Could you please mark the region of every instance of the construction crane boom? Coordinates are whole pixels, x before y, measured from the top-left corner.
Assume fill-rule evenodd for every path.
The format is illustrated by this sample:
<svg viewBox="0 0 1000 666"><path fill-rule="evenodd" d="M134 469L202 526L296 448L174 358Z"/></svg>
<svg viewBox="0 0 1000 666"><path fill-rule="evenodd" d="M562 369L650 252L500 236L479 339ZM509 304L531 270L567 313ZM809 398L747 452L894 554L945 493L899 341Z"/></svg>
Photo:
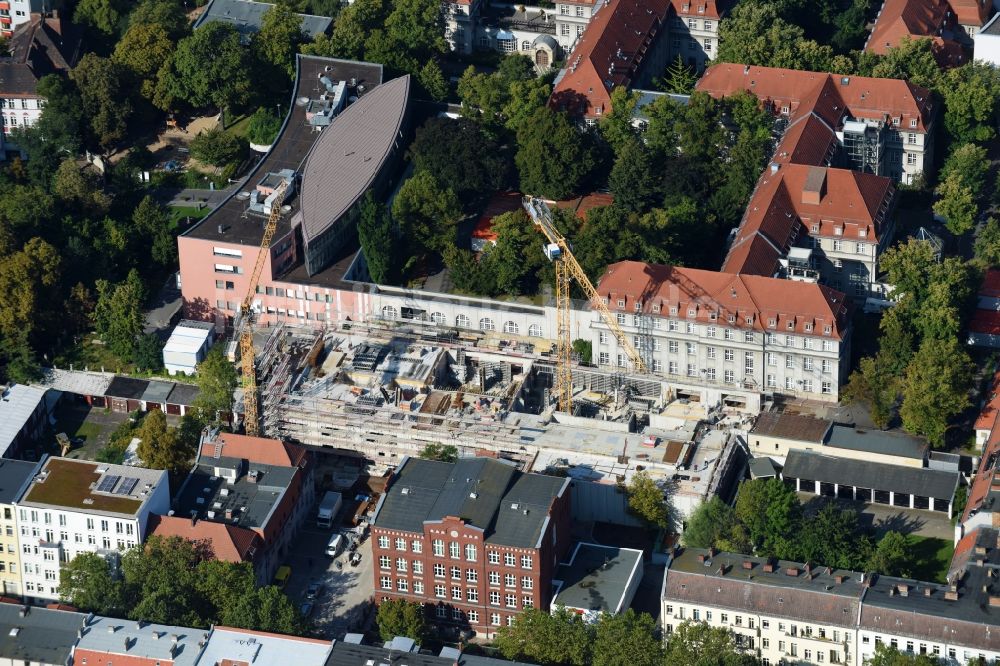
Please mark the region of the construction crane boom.
<svg viewBox="0 0 1000 666"><path fill-rule="evenodd" d="M584 291L593 308L597 310L617 341L620 349L627 355L636 372L649 372L642 357L629 340L580 265L573 254L567 240L556 228L550 210L544 201L531 197L524 197L523 205L534 222L541 230L547 239L546 255L555 262L558 342L558 365L556 377L556 387L560 411L572 413L572 389L570 307L569 289L571 281L575 279Z"/></svg>
<svg viewBox="0 0 1000 666"><path fill-rule="evenodd" d="M247 435L258 436L260 431L259 404L253 337L254 330L253 325L254 314L252 306L260 278L281 213L281 208L289 183L283 180L275 190L273 200L246 293L234 323L234 334L239 341L242 374L241 381L244 403L244 427Z"/></svg>

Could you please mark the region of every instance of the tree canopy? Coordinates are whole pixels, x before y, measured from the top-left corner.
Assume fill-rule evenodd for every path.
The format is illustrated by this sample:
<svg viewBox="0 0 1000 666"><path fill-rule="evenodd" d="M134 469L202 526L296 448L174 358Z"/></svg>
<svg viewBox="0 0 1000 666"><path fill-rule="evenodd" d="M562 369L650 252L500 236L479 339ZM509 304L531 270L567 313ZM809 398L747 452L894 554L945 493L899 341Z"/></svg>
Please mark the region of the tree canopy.
<svg viewBox="0 0 1000 666"><path fill-rule="evenodd" d="M220 414L229 412L233 409L234 393L237 386L237 374L235 368L224 355L220 344L211 348L205 358L196 368L197 373L196 378L199 390L194 406L202 422L209 424L218 423Z"/></svg>
<svg viewBox="0 0 1000 666"><path fill-rule="evenodd" d="M664 528L669 527L669 516L667 503L663 492L645 471L641 471L634 474L627 488L628 504L631 511L653 527Z"/></svg>
<svg viewBox="0 0 1000 666"><path fill-rule="evenodd" d="M409 637L419 642L427 633L427 629L423 606L420 602L411 602L401 599L391 599L383 601L379 604L376 619L380 636L385 641L390 641L396 636Z"/></svg>

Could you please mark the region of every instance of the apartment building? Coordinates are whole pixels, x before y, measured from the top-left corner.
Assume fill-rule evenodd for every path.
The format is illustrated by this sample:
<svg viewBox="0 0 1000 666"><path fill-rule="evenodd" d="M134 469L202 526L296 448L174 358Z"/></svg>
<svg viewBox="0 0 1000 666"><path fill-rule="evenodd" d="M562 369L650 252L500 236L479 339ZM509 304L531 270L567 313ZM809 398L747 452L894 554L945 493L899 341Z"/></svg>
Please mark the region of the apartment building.
<svg viewBox="0 0 1000 666"><path fill-rule="evenodd" d="M740 392L748 390L832 402L838 399L840 382L847 377L850 358L850 305L843 294L820 285L751 275L738 275L626 261L608 266L596 289L653 372L663 374L676 386L677 396L736 406L745 401ZM599 366L627 367L627 358L603 321L596 320L590 327L595 360Z"/></svg>
<svg viewBox="0 0 1000 666"><path fill-rule="evenodd" d="M253 561L258 580L269 581L291 549L294 538L316 501L313 457L302 447L277 440L213 431L203 441L194 467L185 480L174 501L174 516L188 519L195 527L201 520L243 529L238 531L213 532L227 557ZM173 521L157 521L157 529L167 536L180 530ZM257 535L259 542L251 539L246 530Z"/></svg>
<svg viewBox="0 0 1000 666"><path fill-rule="evenodd" d="M45 101L37 94L37 83L40 78L48 74L68 72L75 65L80 53L80 31L63 19L56 10L46 14L32 13L10 33L3 29L3 17L0 13L0 32L9 37L7 51L0 59L0 119L3 125L3 135L0 139L0 148L4 148L3 143L16 128L34 125L41 115ZM27 4L26 0L16 0L8 5ZM11 6L11 11L24 11Z"/></svg>
<svg viewBox="0 0 1000 666"><path fill-rule="evenodd" d="M722 17L718 0L671 0L672 12L668 26L670 42L670 51L669 58L671 62L679 56L686 65L702 72L709 62L713 59L718 51L719 41L719 27Z"/></svg>
<svg viewBox="0 0 1000 666"><path fill-rule="evenodd" d="M81 662L74 662L74 652L79 636L88 619L88 614L65 610L31 607L9 603L0 603L0 666L72 666Z"/></svg>
<svg viewBox="0 0 1000 666"><path fill-rule="evenodd" d="M200 658L211 632L170 625L166 625L90 615L81 631L76 644L73 663L79 666L161 666L166 663L172 666L195 666L201 662Z"/></svg>
<svg viewBox="0 0 1000 666"><path fill-rule="evenodd" d="M669 562L663 587L662 612L664 634L669 635L684 621L702 622L733 631L738 645L744 650L759 657L766 666L782 664L859 664L857 621L861 611L861 599L865 588L863 573L700 549L686 548L675 553Z"/></svg>
<svg viewBox="0 0 1000 666"><path fill-rule="evenodd" d="M890 178L851 170L791 163L774 163L761 175L722 268L724 272L782 277L793 280L819 281L863 304L868 298L887 299L886 286L880 282L879 260L894 238L896 190Z"/></svg>
<svg viewBox="0 0 1000 666"><path fill-rule="evenodd" d="M442 13L444 17L445 37L452 51L463 53L472 53L475 42L477 20L486 0L458 0L453 2L449 0L442 3Z"/></svg>
<svg viewBox="0 0 1000 666"><path fill-rule="evenodd" d="M46 5L45 0L9 0L4 4L7 6L0 6L0 35L7 37L11 36L16 28L30 20L30 17L33 12L42 12Z"/></svg>
<svg viewBox="0 0 1000 666"><path fill-rule="evenodd" d="M958 23L946 0L886 0L880 9L864 48L866 52L884 55L891 49L899 46L904 39L930 39L932 51L941 67L959 66L968 59L961 42L972 39Z"/></svg>
<svg viewBox="0 0 1000 666"><path fill-rule="evenodd" d="M768 109L788 123L788 132L796 125L812 126L810 132L797 131L793 136L798 141L806 139L816 142L814 136L824 132L830 135L830 142L821 144L821 150L782 140L777 156L780 161L792 152L824 162L806 162L816 166L837 166L887 177L910 185L933 165L934 146L933 133L937 107L930 91L902 80L852 76L733 64L717 64L709 67L695 88L720 99L743 89L757 96Z"/></svg>
<svg viewBox="0 0 1000 666"><path fill-rule="evenodd" d="M0 459L0 584L2 584L2 596L18 598L23 593L21 557L21 551L18 540L17 503L37 473L41 463L4 459Z"/></svg>
<svg viewBox="0 0 1000 666"><path fill-rule="evenodd" d="M487 458L463 458L452 464L406 457L397 469L376 510L372 528L375 588L377 600L404 599L423 603L436 623L469 628L488 637L493 635L497 627L511 624L519 612L528 607L549 608L554 572L570 548L570 528L568 479L519 472L511 463Z"/></svg>
<svg viewBox="0 0 1000 666"><path fill-rule="evenodd" d="M22 566L23 596L39 604L58 598L59 566L83 552L95 552L110 557L145 540L150 514L166 513L171 501L166 471L60 458L47 458L17 504L18 540Z"/></svg>

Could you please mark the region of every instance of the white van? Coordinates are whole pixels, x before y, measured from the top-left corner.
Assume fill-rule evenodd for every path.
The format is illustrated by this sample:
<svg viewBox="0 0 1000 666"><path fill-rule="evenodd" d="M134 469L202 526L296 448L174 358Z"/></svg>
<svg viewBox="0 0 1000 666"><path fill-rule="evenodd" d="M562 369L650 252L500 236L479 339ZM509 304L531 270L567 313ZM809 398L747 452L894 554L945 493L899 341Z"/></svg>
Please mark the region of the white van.
<svg viewBox="0 0 1000 666"><path fill-rule="evenodd" d="M343 549L346 538L340 534L334 534L329 541L325 552L328 557L335 558L340 552Z"/></svg>

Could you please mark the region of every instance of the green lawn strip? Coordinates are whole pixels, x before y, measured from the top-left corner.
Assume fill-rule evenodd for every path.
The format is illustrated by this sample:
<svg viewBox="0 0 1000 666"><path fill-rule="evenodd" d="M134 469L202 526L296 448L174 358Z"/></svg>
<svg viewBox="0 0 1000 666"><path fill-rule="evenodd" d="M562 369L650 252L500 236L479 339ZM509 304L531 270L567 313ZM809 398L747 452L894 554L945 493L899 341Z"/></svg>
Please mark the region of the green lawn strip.
<svg viewBox="0 0 1000 666"><path fill-rule="evenodd" d="M914 579L941 583L945 583L947 574L954 550L954 546L951 540L929 537L910 535L912 563L911 573Z"/></svg>

